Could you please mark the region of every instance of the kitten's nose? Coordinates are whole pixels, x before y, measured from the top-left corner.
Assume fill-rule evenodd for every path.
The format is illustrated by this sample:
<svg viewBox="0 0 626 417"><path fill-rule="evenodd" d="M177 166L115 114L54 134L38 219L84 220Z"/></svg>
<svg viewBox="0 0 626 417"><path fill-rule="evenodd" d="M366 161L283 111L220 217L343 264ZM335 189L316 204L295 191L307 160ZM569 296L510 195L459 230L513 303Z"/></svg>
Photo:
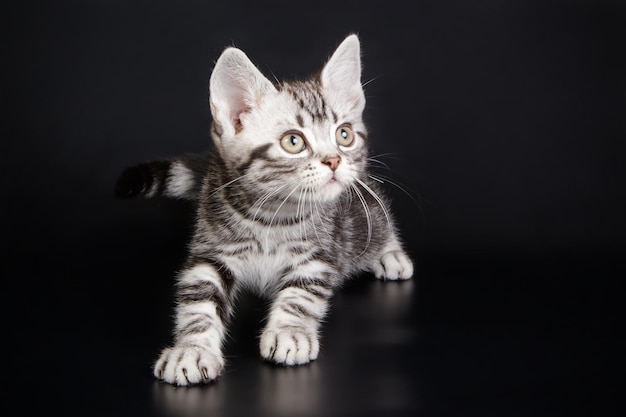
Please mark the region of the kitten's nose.
<svg viewBox="0 0 626 417"><path fill-rule="evenodd" d="M326 165L334 172L337 168L340 162L341 162L341 158L338 156L332 156L334 157L329 157L322 161L323 164Z"/></svg>

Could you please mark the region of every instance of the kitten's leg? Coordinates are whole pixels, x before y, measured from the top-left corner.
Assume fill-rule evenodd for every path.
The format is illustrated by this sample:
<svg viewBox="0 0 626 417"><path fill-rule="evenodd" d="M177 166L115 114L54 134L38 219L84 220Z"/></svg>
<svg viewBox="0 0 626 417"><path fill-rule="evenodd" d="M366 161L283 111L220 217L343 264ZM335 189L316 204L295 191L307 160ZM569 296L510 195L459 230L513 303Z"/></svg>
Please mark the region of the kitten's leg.
<svg viewBox="0 0 626 417"><path fill-rule="evenodd" d="M198 263L181 272L177 285L177 299L175 333L175 346L164 349L154 367L154 376L166 382L178 385L187 385L208 382L217 378L224 366L224 359L220 348L225 334L225 322L230 312L232 279L226 278L222 268L218 269L215 265L208 263Z"/></svg>
<svg viewBox="0 0 626 417"><path fill-rule="evenodd" d="M394 233L392 234L388 242L383 248L378 257L375 257L371 265L371 269L377 279L399 280L410 279L413 275L413 265L411 259L401 247Z"/></svg>
<svg viewBox="0 0 626 417"><path fill-rule="evenodd" d="M317 358L319 351L319 337L318 332L321 321L325 315L328 307L328 301L332 294L330 281L331 273L326 265L318 261L314 261L302 266L297 270L285 277L286 283L276 297L271 308L266 327L262 333L260 341L260 352L264 359L283 365L298 365L307 363ZM322 278L309 278L314 276Z"/></svg>

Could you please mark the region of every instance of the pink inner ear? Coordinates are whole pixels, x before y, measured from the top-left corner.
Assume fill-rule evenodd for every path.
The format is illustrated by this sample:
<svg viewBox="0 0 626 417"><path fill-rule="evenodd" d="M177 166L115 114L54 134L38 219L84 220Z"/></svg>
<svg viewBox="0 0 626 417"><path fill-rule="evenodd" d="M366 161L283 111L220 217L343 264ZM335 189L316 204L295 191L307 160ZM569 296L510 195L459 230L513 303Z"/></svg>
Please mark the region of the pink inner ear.
<svg viewBox="0 0 626 417"><path fill-rule="evenodd" d="M229 111L229 115L235 129L237 131L241 129L241 124L240 115L250 109L245 101L242 87L232 81L225 87L225 97Z"/></svg>
<svg viewBox="0 0 626 417"><path fill-rule="evenodd" d="M251 109L249 105L247 105L242 95L242 91L237 89L229 94L230 118L233 126L235 130L235 133L239 133L243 128L241 119L243 114L247 112Z"/></svg>
<svg viewBox="0 0 626 417"><path fill-rule="evenodd" d="M240 133L242 130L243 129L240 118L239 119L238 117L233 119L233 124L235 131L235 133Z"/></svg>
<svg viewBox="0 0 626 417"><path fill-rule="evenodd" d="M250 110L250 108L246 106L243 106L243 100L239 103L231 102L230 117L231 122L234 128L236 133L239 133L242 129L242 125L241 118L242 114ZM233 106L236 104L241 104L237 106Z"/></svg>

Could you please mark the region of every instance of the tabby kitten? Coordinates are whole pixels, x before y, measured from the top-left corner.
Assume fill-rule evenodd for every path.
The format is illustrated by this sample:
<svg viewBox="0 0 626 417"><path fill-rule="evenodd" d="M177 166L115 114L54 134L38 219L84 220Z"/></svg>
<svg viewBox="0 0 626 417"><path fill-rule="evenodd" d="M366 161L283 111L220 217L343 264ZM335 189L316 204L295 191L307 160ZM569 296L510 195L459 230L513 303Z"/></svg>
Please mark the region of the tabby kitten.
<svg viewBox="0 0 626 417"><path fill-rule="evenodd" d="M117 182L117 194L123 197L163 195L197 200L197 219L187 261L177 280L177 303L173 346L164 349L154 367L154 375L163 381L178 385L205 383L217 378L225 365L222 346L235 295L241 287L252 288L272 301L270 312L260 338L260 353L264 359L283 365L305 364L318 358L320 323L327 312L331 296L346 278L361 271L371 271L378 279L409 279L413 273L412 263L401 247L386 201L377 183L367 173L367 134L362 118L365 100L361 82L360 44L356 35L349 35L339 46L318 75L306 81L271 83L240 50L232 47L225 50L217 61L210 79L210 104L213 120L211 132L216 151L207 156L194 155L150 162L126 169Z"/></svg>

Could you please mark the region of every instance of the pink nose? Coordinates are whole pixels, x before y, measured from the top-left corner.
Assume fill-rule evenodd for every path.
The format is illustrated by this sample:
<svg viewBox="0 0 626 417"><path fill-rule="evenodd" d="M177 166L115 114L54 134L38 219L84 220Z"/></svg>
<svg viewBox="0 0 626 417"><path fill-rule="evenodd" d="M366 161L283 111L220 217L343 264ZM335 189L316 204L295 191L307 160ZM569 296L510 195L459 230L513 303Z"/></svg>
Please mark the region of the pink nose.
<svg viewBox="0 0 626 417"><path fill-rule="evenodd" d="M341 158L338 156L332 156L334 157L329 157L322 161L323 164L326 165L334 172L337 168L340 162L341 162Z"/></svg>

